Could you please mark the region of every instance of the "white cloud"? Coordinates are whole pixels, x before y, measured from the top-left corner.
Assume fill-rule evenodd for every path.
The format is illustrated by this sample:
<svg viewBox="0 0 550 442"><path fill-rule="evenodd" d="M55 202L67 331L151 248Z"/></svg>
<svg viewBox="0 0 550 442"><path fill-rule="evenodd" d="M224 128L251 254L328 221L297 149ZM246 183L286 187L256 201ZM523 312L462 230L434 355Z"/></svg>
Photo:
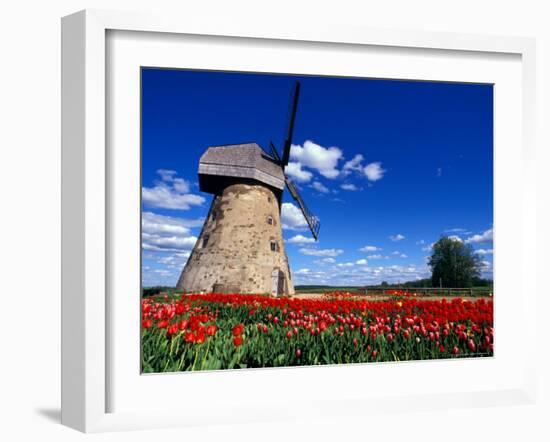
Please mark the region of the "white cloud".
<svg viewBox="0 0 550 442"><path fill-rule="evenodd" d="M339 263L338 262L337 267L353 267L355 264L352 262L346 262L344 263Z"/></svg>
<svg viewBox="0 0 550 442"><path fill-rule="evenodd" d="M402 282L427 276L427 267L420 268L414 265L407 265L403 266L399 265L394 265L390 266L367 267L363 269L363 272L374 274L380 280L388 280L388 282L396 282L398 281Z"/></svg>
<svg viewBox="0 0 550 442"><path fill-rule="evenodd" d="M326 148L315 143L309 140L307 140L302 146L298 145L291 145L290 157L294 160L298 161L303 166L311 168L316 170L325 177L331 179L338 177L340 173L337 167L338 162L342 157L342 151L336 147L330 147Z"/></svg>
<svg viewBox="0 0 550 442"><path fill-rule="evenodd" d="M298 282L298 284L328 284L329 282L326 276L325 272L319 270L315 271L308 268L303 268L294 272L295 278L295 283Z"/></svg>
<svg viewBox="0 0 550 442"><path fill-rule="evenodd" d="M392 235L388 238L392 241L395 242L401 241L405 239L405 236L401 234L396 234L398 235Z"/></svg>
<svg viewBox="0 0 550 442"><path fill-rule="evenodd" d="M359 265L368 265L368 261L365 259L360 259L356 261L356 264Z"/></svg>
<svg viewBox="0 0 550 442"><path fill-rule="evenodd" d="M481 234L477 234L470 237L465 240L466 243L483 243L492 242L493 240L493 228L487 230Z"/></svg>
<svg viewBox="0 0 550 442"><path fill-rule="evenodd" d="M445 232L448 233L463 233L467 232L467 229L463 228L452 228L450 229L446 229Z"/></svg>
<svg viewBox="0 0 550 442"><path fill-rule="evenodd" d="M409 257L405 254L399 251L395 251L391 253L391 254L400 258L405 258ZM388 258L387 256L386 258Z"/></svg>
<svg viewBox="0 0 550 442"><path fill-rule="evenodd" d="M493 254L494 250L492 249L478 249L473 252L480 255L486 255Z"/></svg>
<svg viewBox="0 0 550 442"><path fill-rule="evenodd" d="M309 186L321 193L328 193L330 192L328 188L318 181L315 181Z"/></svg>
<svg viewBox="0 0 550 442"><path fill-rule="evenodd" d="M281 217L282 227L286 229L293 230L298 230L307 227L307 223L301 211L298 207L291 203L283 203L281 210Z"/></svg>
<svg viewBox="0 0 550 442"><path fill-rule="evenodd" d="M173 181L173 186L175 191L182 194L187 193L190 191L190 183L187 181L181 178L175 178Z"/></svg>
<svg viewBox="0 0 550 442"><path fill-rule="evenodd" d="M144 286L150 286L161 285L174 286L191 253L191 250L173 251L163 248L150 253L143 253L142 277Z"/></svg>
<svg viewBox="0 0 550 442"><path fill-rule="evenodd" d="M366 257L372 260L387 259L389 259L390 258L381 254L371 254L373 255L369 255Z"/></svg>
<svg viewBox="0 0 550 442"><path fill-rule="evenodd" d="M420 250L427 252L428 252L432 250L435 243L430 243L432 244L427 245Z"/></svg>
<svg viewBox="0 0 550 442"><path fill-rule="evenodd" d="M303 183L310 181L313 175L312 173L306 170L302 169L302 164L298 162L289 162L285 169L285 174L294 179L295 181Z"/></svg>
<svg viewBox="0 0 550 442"><path fill-rule="evenodd" d="M362 161L363 163L364 158L361 154L357 154L353 159L345 163L342 171L342 175L345 176L349 175L351 171L355 171L367 177L368 180L372 182L382 179L386 171L386 170L381 167L381 162L373 162L363 166ZM370 182L368 186L371 186Z"/></svg>
<svg viewBox="0 0 550 442"><path fill-rule="evenodd" d="M151 234L144 232L142 234L142 246L144 250L159 251L172 251L191 250L194 246L198 238L194 236L178 236L174 235L170 236L163 236L156 234Z"/></svg>
<svg viewBox="0 0 550 442"><path fill-rule="evenodd" d="M162 181L156 182L154 187L142 187L142 200L145 205L151 207L181 210L189 210L193 205L200 206L205 202L205 198L199 195L192 194L188 193L190 188L189 182L181 178L175 178L175 171L160 169L156 172L161 176Z"/></svg>
<svg viewBox="0 0 550 442"><path fill-rule="evenodd" d="M418 241L417 240L416 244L419 245L425 244L425 240L422 239Z"/></svg>
<svg viewBox="0 0 550 442"><path fill-rule="evenodd" d="M333 258L329 257L318 260L316 260L313 262L319 265L332 264L333 264L337 261Z"/></svg>
<svg viewBox="0 0 550 442"><path fill-rule="evenodd" d="M348 184L342 184L340 187L345 190L352 191L356 191L360 189L355 185L351 183L346 183Z"/></svg>
<svg viewBox="0 0 550 442"><path fill-rule="evenodd" d="M348 161L344 164L343 170L346 171L354 170L357 171L362 171L362 168L363 169L361 164L364 158L362 154L356 154L352 160Z"/></svg>
<svg viewBox="0 0 550 442"><path fill-rule="evenodd" d="M204 218L192 219L186 219L156 214L152 212L142 212L142 231L146 233L155 234L175 234L188 235L191 227L201 227L204 221Z"/></svg>
<svg viewBox="0 0 550 442"><path fill-rule="evenodd" d="M442 168L437 168L437 172L436 175L437 177L441 177L442 175Z"/></svg>
<svg viewBox="0 0 550 442"><path fill-rule="evenodd" d="M311 256L326 257L334 257L338 256L343 253L343 249L320 249L306 248L302 248L298 250L300 251L299 252L305 255Z"/></svg>
<svg viewBox="0 0 550 442"><path fill-rule="evenodd" d="M485 273L489 273L492 272L493 268L491 262L484 260L480 262L481 266L481 271Z"/></svg>
<svg viewBox="0 0 550 442"><path fill-rule="evenodd" d="M375 162L368 164L364 169L364 173L368 180L373 182L382 179L386 170L382 169L381 164L380 162Z"/></svg>
<svg viewBox="0 0 550 442"><path fill-rule="evenodd" d="M202 196L191 194L178 194L175 190L166 186L158 185L152 188L143 187L142 192L142 197L144 204L151 207L171 209L182 210L187 210L194 205L202 205L205 200Z"/></svg>
<svg viewBox="0 0 550 442"><path fill-rule="evenodd" d="M160 169L156 172L162 177L160 178L164 181L170 182L173 181L174 177L177 173L177 172L173 170L161 169Z"/></svg>
<svg viewBox="0 0 550 442"><path fill-rule="evenodd" d="M192 249L197 239L191 232L191 227L197 227L202 225L204 219L186 219L156 214L152 212L143 212L142 217L142 248L146 250L160 252L176 252L183 253Z"/></svg>
<svg viewBox="0 0 550 442"><path fill-rule="evenodd" d="M184 251L182 252L174 253L167 255L162 255L157 257L156 262L161 265L166 269L171 270L181 271L183 268L191 252L189 251Z"/></svg>
<svg viewBox="0 0 550 442"><path fill-rule="evenodd" d="M449 239L460 242L463 242L463 239L456 235L451 235L447 237L449 238Z"/></svg>
<svg viewBox="0 0 550 442"><path fill-rule="evenodd" d="M368 245L359 249L359 251L366 252L373 252L381 250L381 248L374 246Z"/></svg>
<svg viewBox="0 0 550 442"><path fill-rule="evenodd" d="M306 237L302 235L298 234L291 238L286 241L287 243L294 244L312 243L316 242L314 238Z"/></svg>

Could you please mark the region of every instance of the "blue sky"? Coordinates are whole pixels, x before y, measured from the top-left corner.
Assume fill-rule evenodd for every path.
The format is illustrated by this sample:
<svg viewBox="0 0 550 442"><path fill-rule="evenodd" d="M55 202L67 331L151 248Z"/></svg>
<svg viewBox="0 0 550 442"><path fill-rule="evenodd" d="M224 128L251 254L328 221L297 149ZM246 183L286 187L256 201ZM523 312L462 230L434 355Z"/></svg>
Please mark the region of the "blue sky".
<svg viewBox="0 0 550 442"><path fill-rule="evenodd" d="M286 172L301 189L301 193L311 211L321 219L320 241L314 242L292 198L285 192L283 208L283 234L295 284L361 285L385 281L396 283L430 276L426 261L432 243L443 235L454 235L473 246L484 262L484 276L492 277L493 247L493 87L489 85L320 77L151 69L142 69L143 286L174 285L198 235L213 196L199 192L197 180L198 160L208 146L255 141L267 151L271 140L280 148L284 136L291 88L294 80L299 79L302 85L289 166Z"/></svg>

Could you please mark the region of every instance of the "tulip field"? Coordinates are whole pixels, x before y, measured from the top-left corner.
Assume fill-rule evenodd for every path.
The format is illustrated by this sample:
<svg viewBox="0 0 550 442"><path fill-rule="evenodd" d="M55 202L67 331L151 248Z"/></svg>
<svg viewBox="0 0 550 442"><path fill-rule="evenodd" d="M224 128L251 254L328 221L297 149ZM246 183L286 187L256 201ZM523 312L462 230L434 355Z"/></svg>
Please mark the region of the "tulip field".
<svg viewBox="0 0 550 442"><path fill-rule="evenodd" d="M417 298L406 292L395 292L390 298L381 300L336 293L308 299L290 298L277 298L261 295L223 294L170 295L166 294L143 298L141 307L142 345L142 372L147 373L268 367L378 362L493 356L493 300L485 298L470 300L464 298L442 299L437 300Z"/></svg>

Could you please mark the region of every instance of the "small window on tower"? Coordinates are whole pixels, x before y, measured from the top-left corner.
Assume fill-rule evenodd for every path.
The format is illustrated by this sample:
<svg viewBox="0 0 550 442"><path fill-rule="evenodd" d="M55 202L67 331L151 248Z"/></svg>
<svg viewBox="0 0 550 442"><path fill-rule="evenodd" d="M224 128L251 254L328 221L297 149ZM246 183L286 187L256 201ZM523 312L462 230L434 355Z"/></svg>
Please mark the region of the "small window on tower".
<svg viewBox="0 0 550 442"><path fill-rule="evenodd" d="M268 196L268 202L271 202L272 201L271 197Z"/></svg>
<svg viewBox="0 0 550 442"><path fill-rule="evenodd" d="M269 217L268 215L267 222L269 225L273 225L273 219L270 215Z"/></svg>
<svg viewBox="0 0 550 442"><path fill-rule="evenodd" d="M205 235L203 239L202 246L204 249L207 245L209 240L209 235Z"/></svg>
<svg viewBox="0 0 550 442"><path fill-rule="evenodd" d="M212 213L212 216L211 217L213 221L216 220L217 216L217 212L215 209Z"/></svg>
<svg viewBox="0 0 550 442"><path fill-rule="evenodd" d="M277 242L273 240L272 241L271 239L270 244L271 251L277 251Z"/></svg>

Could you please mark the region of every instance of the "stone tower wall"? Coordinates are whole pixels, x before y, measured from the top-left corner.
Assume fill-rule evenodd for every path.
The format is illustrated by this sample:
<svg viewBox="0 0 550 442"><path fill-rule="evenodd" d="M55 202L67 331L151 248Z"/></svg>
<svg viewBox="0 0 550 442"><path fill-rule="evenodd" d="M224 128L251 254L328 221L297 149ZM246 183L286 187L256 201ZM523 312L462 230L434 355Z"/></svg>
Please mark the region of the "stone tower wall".
<svg viewBox="0 0 550 442"><path fill-rule="evenodd" d="M272 293L274 275L274 271L280 270L280 280L284 279L284 294L295 294L282 236L278 196L269 187L259 184L233 184L225 188L222 194L214 197L209 213L197 242L178 281L177 289L187 292ZM275 243L276 251L272 250L271 241Z"/></svg>

